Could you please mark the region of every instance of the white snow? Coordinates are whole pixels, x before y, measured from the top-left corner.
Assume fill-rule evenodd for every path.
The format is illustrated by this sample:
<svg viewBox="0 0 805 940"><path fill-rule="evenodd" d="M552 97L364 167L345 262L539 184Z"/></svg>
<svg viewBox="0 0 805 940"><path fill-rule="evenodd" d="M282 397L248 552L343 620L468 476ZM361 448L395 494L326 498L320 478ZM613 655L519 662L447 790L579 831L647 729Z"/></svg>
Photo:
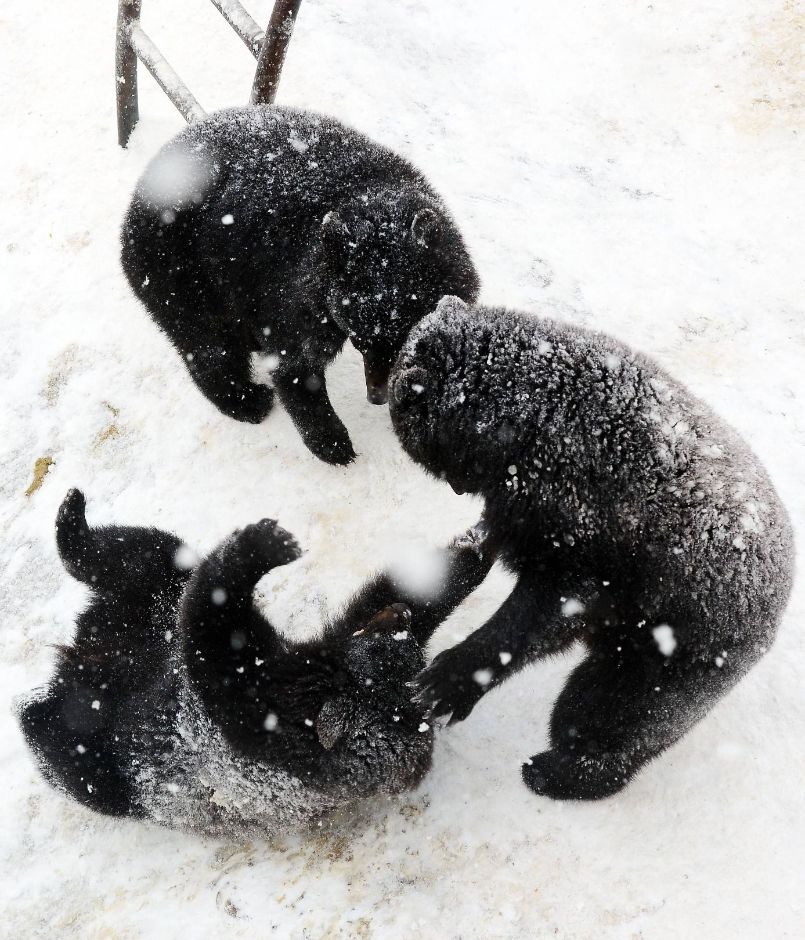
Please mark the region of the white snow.
<svg viewBox="0 0 805 940"><path fill-rule="evenodd" d="M274 712L269 712L266 716L263 723L264 727L267 731L274 731L278 724L278 717Z"/></svg>
<svg viewBox="0 0 805 940"><path fill-rule="evenodd" d="M493 671L487 668L483 668L475 671L472 677L476 683L484 687L490 684L493 678Z"/></svg>
<svg viewBox="0 0 805 940"><path fill-rule="evenodd" d="M561 608L562 615L565 617L571 617L576 616L584 612L585 608L583 603L577 598L568 598L563 600Z"/></svg>
<svg viewBox="0 0 805 940"><path fill-rule="evenodd" d="M183 149L175 149L160 155L151 166L142 183L142 195L156 206L167 208L192 201L201 202L212 176L210 167L204 165L197 155Z"/></svg>
<svg viewBox="0 0 805 940"><path fill-rule="evenodd" d="M446 560L443 555L418 539L414 541L399 541L393 534L389 534L387 550L391 552L390 569L398 583L406 590L419 597L426 598L434 596L443 584L446 573Z"/></svg>
<svg viewBox="0 0 805 940"><path fill-rule="evenodd" d="M200 561L199 556L188 545L181 545L177 550L174 557L174 563L177 568L181 570L190 570Z"/></svg>
<svg viewBox="0 0 805 940"><path fill-rule="evenodd" d="M677 642L673 628L668 624L660 624L651 631L661 654L667 657L673 654L677 646Z"/></svg>
<svg viewBox="0 0 805 940"><path fill-rule="evenodd" d="M202 553L235 528L271 515L297 535L308 555L265 579L260 594L279 627L308 636L400 542L442 544L477 520L480 506L413 468L394 440L386 410L366 404L360 358L350 349L329 372L330 393L361 457L348 469L326 467L310 455L281 410L257 428L219 416L194 388L174 351L138 307L118 268L118 226L134 182L158 147L184 124L144 70L140 70L141 123L126 152L116 147L112 66L115 4L9 0L0 30L7 145L2 151L4 198L0 229L0 400L2 404L0 708L0 931L10 937L277 937L602 938L801 938L805 916L800 877L805 865L805 640L805 596L798 582L774 649L718 708L620 795L600 804L568 805L537 798L522 786L518 765L546 746L550 709L578 652L525 669L479 703L468 720L438 733L433 770L417 792L356 807L309 833L264 842L207 841L155 827L96 817L53 792L38 776L9 710L12 697L44 681L86 595L58 564L52 535L55 510L70 485L86 490L90 520L172 528ZM610 332L657 358L736 426L766 462L800 533L805 522L803 243L805 106L799 72L802 14L789 0L603 4L511 2L491 16L481 3L304 0L288 55L278 100L330 112L412 158L444 195L467 237L483 278L483 301L537 309ZM254 61L211 4L188 0L143 4L146 29L207 110L248 100ZM434 653L478 627L504 599L511 579L498 570L435 637ZM53 460L39 490L25 497L39 457ZM249 11L263 27L271 4L250 0Z"/></svg>

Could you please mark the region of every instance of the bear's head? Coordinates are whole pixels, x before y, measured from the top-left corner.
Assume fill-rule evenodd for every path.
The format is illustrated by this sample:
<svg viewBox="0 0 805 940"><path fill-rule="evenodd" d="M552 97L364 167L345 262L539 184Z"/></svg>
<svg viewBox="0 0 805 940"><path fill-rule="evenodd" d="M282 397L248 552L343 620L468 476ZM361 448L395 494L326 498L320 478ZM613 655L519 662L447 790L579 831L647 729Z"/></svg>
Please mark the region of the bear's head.
<svg viewBox="0 0 805 940"><path fill-rule="evenodd" d="M349 770L350 786L361 788L361 781L356 779L356 767L365 778L367 792L400 793L418 784L430 767L433 739L431 727L423 719L423 708L411 703L411 690L407 685L425 665L423 649L407 629L411 614L403 605L396 604L378 613L365 627L348 638L343 647L343 661L347 677L337 695L325 702L316 719L316 731L320 744L330 752L336 766Z"/></svg>
<svg viewBox="0 0 805 940"><path fill-rule="evenodd" d="M289 747L296 753L292 765L307 780L345 801L381 793L398 793L415 787L430 768L433 738L422 707L412 704L409 683L424 666L423 649L407 628L412 614L404 605L395 604L377 613L369 622L349 636L296 648L294 662L272 670L279 722Z"/></svg>
<svg viewBox="0 0 805 940"><path fill-rule="evenodd" d="M513 426L511 413L503 405L497 368L505 370L506 364L489 362L493 327L483 308L471 308L456 296L441 299L436 309L413 329L394 366L389 383L389 405L393 427L403 447L412 458L432 474L447 481L457 493L477 493L488 496L505 484L507 468L515 461L521 429Z"/></svg>
<svg viewBox="0 0 805 940"><path fill-rule="evenodd" d="M346 202L325 215L321 225L321 250L328 287L328 314L363 356L368 400L378 405L386 402L389 371L412 326L433 309L441 296L451 293L473 303L479 289L478 276L457 227L441 203L414 188L374 190Z"/></svg>

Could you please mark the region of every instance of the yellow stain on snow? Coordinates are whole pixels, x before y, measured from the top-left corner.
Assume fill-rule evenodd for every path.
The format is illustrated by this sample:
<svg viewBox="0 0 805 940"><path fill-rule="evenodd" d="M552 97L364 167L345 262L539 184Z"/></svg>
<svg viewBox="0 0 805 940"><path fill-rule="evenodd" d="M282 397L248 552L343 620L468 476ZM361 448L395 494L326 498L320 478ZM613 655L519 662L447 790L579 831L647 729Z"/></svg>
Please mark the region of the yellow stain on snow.
<svg viewBox="0 0 805 940"><path fill-rule="evenodd" d="M26 498L30 498L41 487L50 468L56 462L49 456L43 456L36 459L33 471L33 478L31 483L25 492Z"/></svg>
<svg viewBox="0 0 805 940"><path fill-rule="evenodd" d="M747 51L749 65L747 94L742 96L740 108L735 118L737 128L746 133L757 134L778 126L796 128L805 126L805 5L799 0L784 0L781 7L758 18L749 35L750 41Z"/></svg>

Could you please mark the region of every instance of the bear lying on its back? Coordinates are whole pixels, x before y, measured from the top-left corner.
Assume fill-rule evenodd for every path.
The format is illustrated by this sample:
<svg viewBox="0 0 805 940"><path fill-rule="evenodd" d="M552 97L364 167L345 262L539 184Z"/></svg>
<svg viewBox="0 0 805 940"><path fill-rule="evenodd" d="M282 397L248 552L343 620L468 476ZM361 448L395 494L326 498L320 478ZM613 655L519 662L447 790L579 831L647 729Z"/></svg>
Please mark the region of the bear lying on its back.
<svg viewBox="0 0 805 940"><path fill-rule="evenodd" d="M331 407L324 372L349 337L364 359L369 401L384 403L388 373L410 327L449 292L474 301L479 281L460 234L445 205L422 175L406 160L332 118L288 108L263 106L223 110L181 132L159 152L140 179L122 227L122 265L133 290L178 350L200 390L221 411L241 421L261 422L272 406L273 389L250 381L250 357L253 350L273 354L278 361L273 373L275 389L310 450L324 461L343 465L355 456L347 431Z"/></svg>
<svg viewBox="0 0 805 940"><path fill-rule="evenodd" d="M72 490L64 500L57 519L57 545L66 570L92 590L90 605L79 617L74 642L61 650L61 660L47 689L32 693L18 708L22 730L47 779L61 791L100 813L150 819L178 828L225 834L268 833L309 821L331 809L374 794L403 792L416 786L430 767L432 734L406 684L424 665L422 649L431 631L484 576L489 567L471 540L458 541L448 551L451 595L425 608L385 577L371 579L317 641L296 644L281 638L255 607L251 596L256 582L271 568L291 562L300 552L292 537L269 519L235 533L192 570L192 554L174 535L146 528L87 526L82 493Z"/></svg>
<svg viewBox="0 0 805 940"><path fill-rule="evenodd" d="M559 798L598 798L618 791L643 765L673 743L746 673L772 642L790 590L794 554L789 519L761 464L737 434L656 364L609 337L544 318L497 309L469 308L456 298L445 298L412 332L392 372L390 406L394 428L410 456L459 490L482 494L487 544L519 578L510 597L484 626L439 657L418 678L419 700L455 720L465 719L481 696L528 662L556 653L580 638L589 654L570 676L553 710L550 748L523 767L524 779L535 791Z"/></svg>

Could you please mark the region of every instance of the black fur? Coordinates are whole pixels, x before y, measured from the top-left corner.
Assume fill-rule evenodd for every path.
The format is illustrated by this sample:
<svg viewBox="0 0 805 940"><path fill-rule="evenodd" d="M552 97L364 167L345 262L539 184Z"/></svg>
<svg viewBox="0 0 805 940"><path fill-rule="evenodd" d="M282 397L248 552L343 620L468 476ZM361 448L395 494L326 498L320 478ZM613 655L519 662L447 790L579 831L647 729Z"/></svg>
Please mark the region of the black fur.
<svg viewBox="0 0 805 940"><path fill-rule="evenodd" d="M161 150L139 181L122 229L122 266L135 293L178 350L202 393L223 412L241 421L260 422L272 408L273 390L250 380L250 356L256 350L277 356L273 385L310 450L324 461L343 465L355 457L347 431L335 413L326 392L325 370L349 337L364 358L369 401L384 403L388 373L409 329L448 292L474 301L478 288L477 276L458 230L439 196L409 162L330 117L273 106L224 110L186 129Z"/></svg>
<svg viewBox="0 0 805 940"><path fill-rule="evenodd" d="M762 466L739 436L654 362L606 336L544 318L495 309L469 308L456 298L447 298L412 331L389 381L392 422L405 449L417 462L455 487L484 496L488 552L497 553L518 579L512 594L486 624L435 660L418 678L419 701L453 720L465 719L481 696L526 664L561 651L577 640L585 641L589 653L568 680L552 712L550 750L535 756L522 768L525 781L534 791L556 798L599 798L620 790L643 765L681 737L770 647L789 594L794 560L789 520Z"/></svg>
<svg viewBox="0 0 805 940"><path fill-rule="evenodd" d="M114 526L90 529L86 522L84 497L78 490L70 490L59 510L56 523L57 548L68 573L91 588L91 602L79 617L73 645L60 648L55 674L44 694L31 697L20 711L21 727L47 778L74 799L95 810L114 815L142 815L135 799L128 769L132 735L151 728L156 734L164 713L174 711L173 682L166 667L170 646L165 632L174 627L178 600L189 574L173 563L182 543L172 535L152 529Z"/></svg>
<svg viewBox="0 0 805 940"><path fill-rule="evenodd" d="M472 539L458 540L449 552L450 580L444 597L428 605L409 598L388 577L373 578L316 642L296 644L281 638L252 604L254 584L271 568L291 562L300 552L292 537L269 519L235 533L191 571L180 567L187 550L176 537L151 529L87 526L83 496L75 489L67 495L57 517L57 544L66 569L92 589L90 605L79 617L73 645L63 649L49 687L28 697L18 711L23 732L50 783L85 805L102 813L146 818L208 832L271 831L312 818L337 805L380 792L398 792L415 786L430 766L432 735L405 684L424 666L422 646L436 625L480 582L489 568Z"/></svg>

